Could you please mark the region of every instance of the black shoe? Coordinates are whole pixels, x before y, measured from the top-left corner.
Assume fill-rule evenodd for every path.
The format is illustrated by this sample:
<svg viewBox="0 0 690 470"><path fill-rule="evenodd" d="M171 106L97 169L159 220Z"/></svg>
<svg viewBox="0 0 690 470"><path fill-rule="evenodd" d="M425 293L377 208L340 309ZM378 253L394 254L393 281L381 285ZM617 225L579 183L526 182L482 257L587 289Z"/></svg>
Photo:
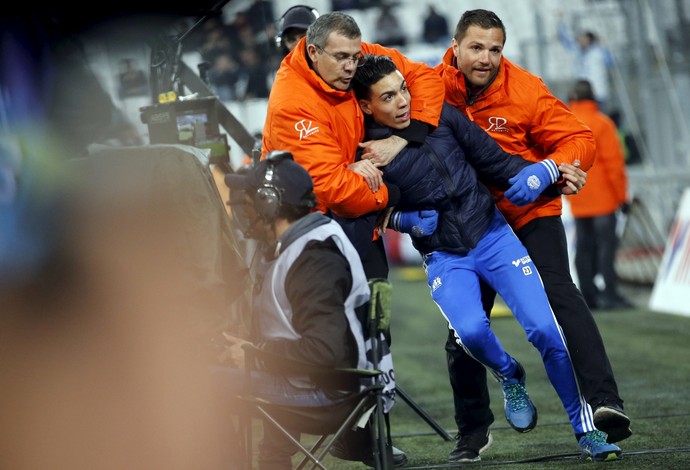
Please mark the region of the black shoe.
<svg viewBox="0 0 690 470"><path fill-rule="evenodd" d="M395 447L392 447L392 451L393 463L394 467L401 467L407 464L408 463L408 459L405 453L401 450Z"/></svg>
<svg viewBox="0 0 690 470"><path fill-rule="evenodd" d="M467 434L463 436L458 435L454 449L449 454L447 459L451 462L476 462L481 461L480 454L491 446L493 439L491 434L488 428L484 429L479 429L472 433Z"/></svg>
<svg viewBox="0 0 690 470"><path fill-rule="evenodd" d="M329 451L330 454L335 457L343 460L354 461L359 461L372 468L375 467L374 459L372 453L360 451L353 451L344 447L339 442L335 442ZM408 459L405 453L401 450L393 446L392 449L392 462L394 467L402 467L408 463Z"/></svg>
<svg viewBox="0 0 690 470"><path fill-rule="evenodd" d="M401 450L393 446L392 449L392 462L394 467L396 468L404 466L408 463L408 459L405 453ZM375 464L372 456L371 458L363 459L362 463L372 468L375 468Z"/></svg>
<svg viewBox="0 0 690 470"><path fill-rule="evenodd" d="M613 443L621 441L631 436L632 432L630 428L630 419L624 412L621 406L614 404L604 402L595 407L593 417L595 427L599 430L607 434L607 443Z"/></svg>
<svg viewBox="0 0 690 470"><path fill-rule="evenodd" d="M605 297L598 299L597 304L597 309L602 310L608 310L629 309L634 308L634 305L624 298L619 296L612 297Z"/></svg>

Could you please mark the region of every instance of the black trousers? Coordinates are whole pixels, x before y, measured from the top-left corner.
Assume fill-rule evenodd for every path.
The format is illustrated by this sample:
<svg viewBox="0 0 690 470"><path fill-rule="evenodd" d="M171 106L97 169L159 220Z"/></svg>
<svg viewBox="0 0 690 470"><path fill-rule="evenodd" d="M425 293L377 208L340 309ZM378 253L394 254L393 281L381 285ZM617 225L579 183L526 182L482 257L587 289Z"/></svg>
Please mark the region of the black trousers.
<svg viewBox="0 0 690 470"><path fill-rule="evenodd" d="M601 297L608 300L614 300L618 297L617 280L614 265L618 241L616 233L616 213L606 215L586 218L575 218L575 223L577 240L576 245L575 264L579 280L580 289L590 308L597 305L597 300ZM605 283L605 289L601 294L593 279L600 273Z"/></svg>
<svg viewBox="0 0 690 470"><path fill-rule="evenodd" d="M377 213L372 213L353 219L344 218L329 214L329 216L338 222L341 226L358 253L363 266L365 274L368 279L377 278L388 278L389 268L383 239L381 236L376 240L372 240L378 215Z"/></svg>
<svg viewBox="0 0 690 470"><path fill-rule="evenodd" d="M604 401L622 406L623 402L618 393L617 385L598 327L581 293L573 282L570 273L565 232L560 216L537 218L516 232L538 269L554 313L564 332L577 378L584 396L588 403L594 407ZM460 434L466 434L481 428L488 427L495 419L490 409L486 370L480 363L468 356L454 340L451 331L446 344L449 377L454 397L456 423ZM488 316L496 294L489 286L482 286L483 302Z"/></svg>

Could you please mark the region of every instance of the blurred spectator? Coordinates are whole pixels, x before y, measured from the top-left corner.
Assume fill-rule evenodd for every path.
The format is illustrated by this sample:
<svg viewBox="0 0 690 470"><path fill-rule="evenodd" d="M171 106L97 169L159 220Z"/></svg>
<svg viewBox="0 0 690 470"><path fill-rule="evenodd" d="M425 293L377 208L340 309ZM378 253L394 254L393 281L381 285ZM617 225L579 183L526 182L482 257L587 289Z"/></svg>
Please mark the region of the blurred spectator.
<svg viewBox="0 0 690 470"><path fill-rule="evenodd" d="M260 45L245 11L238 13L232 26L239 42L233 42L233 48L235 51L240 50L243 48L255 48Z"/></svg>
<svg viewBox="0 0 690 470"><path fill-rule="evenodd" d="M339 11L353 9L360 9L360 0L332 0L331 5L332 3L331 11Z"/></svg>
<svg viewBox="0 0 690 470"><path fill-rule="evenodd" d="M248 47L242 50L241 55L242 63L239 72L239 79L237 87L237 98L241 100L256 98L268 98L270 90L268 85L269 71L266 65L261 59L256 49Z"/></svg>
<svg viewBox="0 0 690 470"><path fill-rule="evenodd" d="M230 101L237 99L237 92L236 88L240 75L240 68L238 63L229 52L225 51L216 57L207 75L209 84L212 88L218 98L223 101Z"/></svg>
<svg viewBox="0 0 690 470"><path fill-rule="evenodd" d="M202 309L188 308L189 273L197 272L180 249L196 245L180 234L179 205L160 192L145 208L137 196L149 194L166 177L141 179L136 191L130 191L132 182L104 171L98 181L70 171L79 163L104 163L108 158L84 158L88 144L108 138L117 109L89 66L88 58L69 25L35 5L26 17L0 17L0 136L0 287L0 390L0 469L179 468L182 461L201 468L227 468L238 456L225 447L230 442L224 404L215 399L199 350L196 334ZM81 17L66 14L66 19L87 26L93 10L83 8ZM204 306L209 298L200 291L192 297ZM146 167L149 160L130 158ZM6 229L14 223L17 237ZM189 432L199 439L186 439ZM144 37L141 29L133 36Z"/></svg>
<svg viewBox="0 0 690 470"><path fill-rule="evenodd" d="M203 39L201 41L201 46L199 52L203 61L213 64L216 58L223 53L232 53L232 46L235 34L230 32L235 29L226 26L218 18L213 18L208 20L204 29Z"/></svg>
<svg viewBox="0 0 690 470"><path fill-rule="evenodd" d="M135 96L145 96L150 93L148 80L144 71L138 67L134 59L130 58L124 58L119 61L119 75L118 73L119 89L118 93L120 99Z"/></svg>
<svg viewBox="0 0 690 470"><path fill-rule="evenodd" d="M106 164L114 160L105 157L66 162L61 165L62 186L69 189L70 195L52 203L53 213L47 214L59 220L47 227L45 219L33 219L33 229L50 229L57 248L29 278L0 284L0 343L4 346L0 359L2 398L0 402L0 468L43 468L84 470L98 468L180 468L180 462L191 462L198 468L219 469L238 459L238 450L232 447L232 422L225 417L230 413L213 392L198 339L211 337L204 324L208 317L209 291L189 289L200 285L191 273L200 272L190 254L195 251L180 216L180 206L169 199L180 191L161 191L165 178L138 178L136 186L121 179L124 158L109 166L113 172L72 172L83 165ZM128 164L146 168L149 158L128 158ZM47 190L45 182L30 181L34 194ZM199 439L185 439L190 431ZM54 149L46 147L49 156ZM187 194L198 194L195 188Z"/></svg>
<svg viewBox="0 0 690 470"><path fill-rule="evenodd" d="M575 262L581 291L590 309L628 308L632 305L618 293L616 275L614 265L618 241L616 232L617 220L617 211L622 210L627 206L627 179L623 151L614 122L606 115L600 111L590 83L585 80L578 80L570 93L570 106L574 114L592 130L596 144L596 160L587 175L586 186L577 194L570 196L569 200L576 227L576 245ZM601 292L594 281L597 273L603 277L605 287Z"/></svg>
<svg viewBox="0 0 690 470"><path fill-rule="evenodd" d="M433 44L442 43L446 45L450 39L449 26L446 18L438 13L433 5L429 4L428 13L424 20L422 39L425 43Z"/></svg>
<svg viewBox="0 0 690 470"><path fill-rule="evenodd" d="M251 31L251 35L247 35L247 37L252 36L250 37L254 38L254 29L252 28L252 24L249 19L249 15L246 10L242 10L235 13L235 17L229 26L231 34L233 43L238 40L243 40L240 36L240 31L248 27Z"/></svg>
<svg viewBox="0 0 690 470"><path fill-rule="evenodd" d="M299 40L306 35L307 29L319 15L318 11L311 7L304 5L297 5L287 9L278 22L278 31L275 40L277 46L283 55L286 55L293 50Z"/></svg>
<svg viewBox="0 0 690 470"><path fill-rule="evenodd" d="M378 7L382 7L382 0L332 0L331 3L332 6L331 11L354 10L362 10L370 8Z"/></svg>
<svg viewBox="0 0 690 470"><path fill-rule="evenodd" d="M4 119L0 119L0 285L21 283L34 276L55 253L61 214L57 209L60 199L65 160L89 156L89 145L97 143L118 146L140 145L142 140L136 129L106 91L91 67L80 36L57 18L29 15L25 18L0 18L0 51L0 114Z"/></svg>
<svg viewBox="0 0 690 470"><path fill-rule="evenodd" d="M272 26L275 22L273 10L273 2L268 0L254 0L246 11L249 22L255 35L260 36L267 33L267 28Z"/></svg>
<svg viewBox="0 0 690 470"><path fill-rule="evenodd" d="M563 20L558 22L558 36L564 47L575 55L575 60L574 64L575 78L589 81L593 89L595 98L601 109L605 109L608 103L610 91L608 70L613 64L613 58L610 51L599 43L597 35L590 31L582 31L574 38Z"/></svg>
<svg viewBox="0 0 690 470"><path fill-rule="evenodd" d="M380 14L376 20L375 24L376 36L375 42L381 45L388 47L405 46L407 43L407 36L404 32L404 29L397 17L393 12L392 5L386 4L380 7Z"/></svg>

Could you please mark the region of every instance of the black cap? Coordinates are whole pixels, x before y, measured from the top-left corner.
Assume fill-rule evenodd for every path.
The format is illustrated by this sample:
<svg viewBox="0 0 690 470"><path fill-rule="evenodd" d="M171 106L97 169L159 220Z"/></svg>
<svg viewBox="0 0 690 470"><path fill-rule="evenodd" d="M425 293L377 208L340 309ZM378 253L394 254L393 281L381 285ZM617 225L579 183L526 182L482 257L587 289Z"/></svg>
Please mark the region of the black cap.
<svg viewBox="0 0 690 470"><path fill-rule="evenodd" d="M280 205L286 205L314 207L313 182L308 172L300 165L292 160L289 152L283 152L290 156L271 163L268 158L261 161L242 174L234 173L225 176L225 184L231 189L238 189L254 191L265 186L270 186L276 189L280 196ZM273 173L270 181L265 178L269 165L273 165Z"/></svg>
<svg viewBox="0 0 690 470"><path fill-rule="evenodd" d="M289 29L293 28L305 30L318 18L319 14L315 9L304 5L298 5L287 10L279 22L278 28L278 32L281 36Z"/></svg>

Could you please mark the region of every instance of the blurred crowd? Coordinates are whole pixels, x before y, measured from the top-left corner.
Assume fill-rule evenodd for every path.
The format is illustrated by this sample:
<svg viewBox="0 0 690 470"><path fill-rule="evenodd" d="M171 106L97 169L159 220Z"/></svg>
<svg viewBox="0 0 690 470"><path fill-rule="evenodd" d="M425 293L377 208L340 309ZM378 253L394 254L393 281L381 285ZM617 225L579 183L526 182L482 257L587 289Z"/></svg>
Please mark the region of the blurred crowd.
<svg viewBox="0 0 690 470"><path fill-rule="evenodd" d="M228 20L224 15L213 17L204 22L184 45L186 52L198 52L203 63L207 64L207 81L221 101L243 101L256 98L267 98L276 72L287 50L280 47L278 25L280 21L279 13L272 0L255 0L247 9L236 12L233 18ZM396 12L399 3L394 0L332 0L331 11L348 10L376 10L374 42L389 47L403 47L418 39L411 36ZM451 37L447 20L430 3L428 13L424 20L423 32L418 40L430 44L447 43Z"/></svg>
<svg viewBox="0 0 690 470"><path fill-rule="evenodd" d="M279 51L272 42L275 35L275 25L274 8L272 2L267 0L257 0L246 10L237 12L232 22L226 22L222 16L210 18L204 23L185 46L188 51L198 52L201 56L201 60L209 65L207 79L219 98L225 101L244 100L254 98L267 98L270 90L270 75L276 70L280 60Z"/></svg>

